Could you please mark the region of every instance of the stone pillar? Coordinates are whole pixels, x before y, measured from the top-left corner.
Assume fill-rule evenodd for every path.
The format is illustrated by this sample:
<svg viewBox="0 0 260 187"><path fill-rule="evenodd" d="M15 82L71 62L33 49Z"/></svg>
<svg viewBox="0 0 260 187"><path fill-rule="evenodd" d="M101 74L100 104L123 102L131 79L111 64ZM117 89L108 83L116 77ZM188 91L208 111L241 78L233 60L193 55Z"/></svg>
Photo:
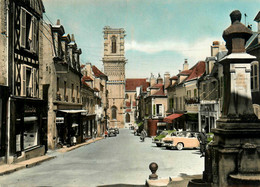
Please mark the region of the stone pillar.
<svg viewBox="0 0 260 187"><path fill-rule="evenodd" d="M221 118L217 121L217 125L216 129L211 129L214 134L214 140L210 146L205 158L207 160L204 173L204 180L216 186L234 186L239 184L244 186L251 185L260 185L260 124L253 111L250 82L250 74L251 68L250 63L256 58L245 52L245 44L252 34L252 31L240 23L241 17L240 11L236 10L230 14L232 24L223 32L223 37L225 40L228 51L228 55L219 62L223 65L224 73L224 100Z"/></svg>

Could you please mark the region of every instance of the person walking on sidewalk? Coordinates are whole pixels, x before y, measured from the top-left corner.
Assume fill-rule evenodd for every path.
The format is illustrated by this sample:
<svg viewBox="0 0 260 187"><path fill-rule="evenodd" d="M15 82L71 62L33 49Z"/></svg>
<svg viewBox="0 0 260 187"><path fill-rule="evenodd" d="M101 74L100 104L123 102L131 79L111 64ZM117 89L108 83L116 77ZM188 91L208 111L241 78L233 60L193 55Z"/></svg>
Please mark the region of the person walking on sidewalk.
<svg viewBox="0 0 260 187"><path fill-rule="evenodd" d="M145 140L145 136L146 138L147 134L144 128L141 133L141 137L140 137L142 142L146 141Z"/></svg>

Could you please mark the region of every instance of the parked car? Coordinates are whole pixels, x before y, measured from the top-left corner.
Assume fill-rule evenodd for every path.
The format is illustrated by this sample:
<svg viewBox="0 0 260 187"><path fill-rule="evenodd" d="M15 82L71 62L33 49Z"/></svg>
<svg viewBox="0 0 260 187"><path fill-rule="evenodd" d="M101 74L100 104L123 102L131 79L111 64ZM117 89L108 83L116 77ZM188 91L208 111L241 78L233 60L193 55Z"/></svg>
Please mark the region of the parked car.
<svg viewBox="0 0 260 187"><path fill-rule="evenodd" d="M198 132L181 131L177 131L176 134L176 136L166 137L163 140L164 144L167 149L178 148L176 149L181 150L184 148L198 148L200 147L200 143L198 140L197 135L198 137Z"/></svg>
<svg viewBox="0 0 260 187"><path fill-rule="evenodd" d="M154 138L152 143L154 143L158 146L156 147L160 147L164 145L163 138L165 138L167 135L171 135L175 133L177 131L175 130L165 130L163 131L158 135Z"/></svg>
<svg viewBox="0 0 260 187"><path fill-rule="evenodd" d="M119 135L119 128L114 128L117 135L118 133Z"/></svg>
<svg viewBox="0 0 260 187"><path fill-rule="evenodd" d="M109 137L113 136L117 136L116 130L114 128L110 128L108 131L108 135Z"/></svg>

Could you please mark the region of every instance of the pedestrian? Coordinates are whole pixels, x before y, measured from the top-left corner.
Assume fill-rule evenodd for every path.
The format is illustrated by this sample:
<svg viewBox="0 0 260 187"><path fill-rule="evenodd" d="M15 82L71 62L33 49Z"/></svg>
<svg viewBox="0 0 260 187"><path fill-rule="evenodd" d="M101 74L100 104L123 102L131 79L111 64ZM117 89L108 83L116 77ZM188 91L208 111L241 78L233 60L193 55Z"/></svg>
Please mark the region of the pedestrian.
<svg viewBox="0 0 260 187"><path fill-rule="evenodd" d="M105 130L105 139L108 135L108 132L109 131Z"/></svg>
<svg viewBox="0 0 260 187"><path fill-rule="evenodd" d="M198 138L200 142L200 151L202 155L200 156L203 157L205 156L205 154L207 141L206 143L207 139L207 137L204 129L202 129L202 133L201 131L198 137Z"/></svg>
<svg viewBox="0 0 260 187"><path fill-rule="evenodd" d="M144 128L141 133L141 137L140 137L143 143L145 140L145 136L146 138L147 134Z"/></svg>

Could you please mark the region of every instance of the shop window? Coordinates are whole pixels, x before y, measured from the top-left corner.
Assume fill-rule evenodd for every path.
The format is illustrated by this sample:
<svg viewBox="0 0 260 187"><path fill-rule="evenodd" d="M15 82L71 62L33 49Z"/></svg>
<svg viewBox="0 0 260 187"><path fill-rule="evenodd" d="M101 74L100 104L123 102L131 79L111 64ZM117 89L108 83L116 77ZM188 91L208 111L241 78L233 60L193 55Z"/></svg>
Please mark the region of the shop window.
<svg viewBox="0 0 260 187"><path fill-rule="evenodd" d="M29 117L25 117L24 120L24 149L28 149L29 148L35 146L39 144L39 132L38 134L39 129L38 128L37 117L33 116Z"/></svg>

